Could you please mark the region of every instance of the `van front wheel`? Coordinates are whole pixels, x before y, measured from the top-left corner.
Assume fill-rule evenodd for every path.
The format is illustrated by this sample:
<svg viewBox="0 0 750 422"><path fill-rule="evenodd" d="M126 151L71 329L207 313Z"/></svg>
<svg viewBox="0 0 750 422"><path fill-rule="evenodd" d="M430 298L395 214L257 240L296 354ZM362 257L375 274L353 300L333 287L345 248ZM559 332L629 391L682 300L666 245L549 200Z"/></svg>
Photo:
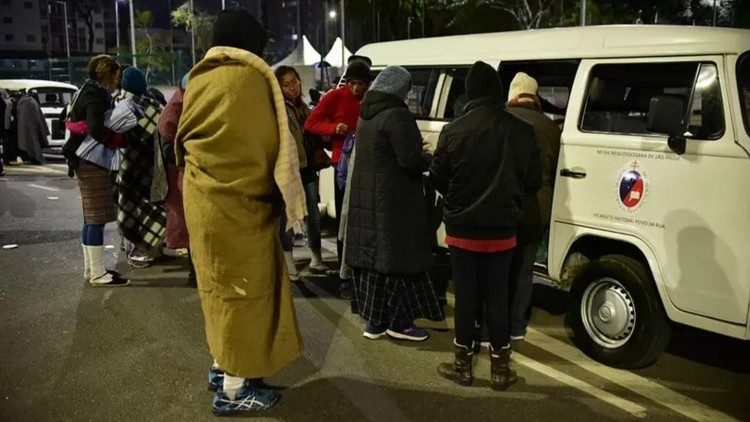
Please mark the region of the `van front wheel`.
<svg viewBox="0 0 750 422"><path fill-rule="evenodd" d="M629 369L644 367L654 362L667 346L671 332L671 327L660 302L660 298L649 273L643 264L632 258L620 255L607 255L592 261L577 278L571 290L574 300L569 317L574 336L574 341L585 353L598 361L614 367Z"/></svg>

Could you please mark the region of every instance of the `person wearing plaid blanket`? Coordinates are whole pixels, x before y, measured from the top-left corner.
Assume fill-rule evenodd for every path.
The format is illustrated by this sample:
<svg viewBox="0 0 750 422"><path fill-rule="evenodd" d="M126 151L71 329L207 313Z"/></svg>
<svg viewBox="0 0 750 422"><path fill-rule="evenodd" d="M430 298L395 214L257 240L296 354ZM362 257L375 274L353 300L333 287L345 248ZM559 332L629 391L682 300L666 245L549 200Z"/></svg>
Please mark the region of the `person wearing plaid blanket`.
<svg viewBox="0 0 750 422"><path fill-rule="evenodd" d="M146 78L140 70L134 67L129 67L123 71L121 94L116 98L116 105L113 115L122 108L126 110L119 119L130 123L125 134L130 140L123 149L117 177L118 203L118 212L117 219L119 232L128 243L128 263L132 266L139 268L148 266L157 254L161 253L161 248L166 232L166 212L163 206L151 200L151 190L153 181L156 174L155 170L156 126L160 116L162 107L158 100L149 96Z"/></svg>
<svg viewBox="0 0 750 422"><path fill-rule="evenodd" d="M213 46L190 72L175 143L176 163L185 167L183 183L184 207L208 344L214 363L209 372L209 386L215 393L211 410L219 415L262 411L276 404L280 396L278 392L263 385L258 379L271 375L301 356L302 345L294 307L293 294L278 235L280 213L285 212L287 223L285 230L304 218L306 205L295 141L290 131L283 94L272 69L260 58L268 36L260 23L245 9L233 8L220 11L213 28Z"/></svg>
<svg viewBox="0 0 750 422"><path fill-rule="evenodd" d="M432 265L430 234L422 174L429 166L432 155L423 150L422 138L414 117L408 110L405 100L411 86L411 77L408 71L399 66L388 66L377 76L364 99L358 125L353 166L351 170L344 257L354 273L354 293L360 313L366 324L363 336L369 339L376 339L386 335L396 339L422 341L430 337L427 331L414 325L414 319L443 320L444 316L427 271Z"/></svg>

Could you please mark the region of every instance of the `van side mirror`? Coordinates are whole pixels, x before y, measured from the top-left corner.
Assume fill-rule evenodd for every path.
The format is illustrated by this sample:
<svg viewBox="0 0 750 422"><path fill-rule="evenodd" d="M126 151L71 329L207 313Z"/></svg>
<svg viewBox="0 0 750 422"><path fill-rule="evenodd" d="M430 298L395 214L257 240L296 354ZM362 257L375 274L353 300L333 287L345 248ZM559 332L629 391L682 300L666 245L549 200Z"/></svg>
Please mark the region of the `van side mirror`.
<svg viewBox="0 0 750 422"><path fill-rule="evenodd" d="M650 132L668 135L668 146L677 154L684 154L686 149L686 140L684 134L686 130L685 120L686 100L684 97L676 95L657 95L652 98L650 102L647 129Z"/></svg>

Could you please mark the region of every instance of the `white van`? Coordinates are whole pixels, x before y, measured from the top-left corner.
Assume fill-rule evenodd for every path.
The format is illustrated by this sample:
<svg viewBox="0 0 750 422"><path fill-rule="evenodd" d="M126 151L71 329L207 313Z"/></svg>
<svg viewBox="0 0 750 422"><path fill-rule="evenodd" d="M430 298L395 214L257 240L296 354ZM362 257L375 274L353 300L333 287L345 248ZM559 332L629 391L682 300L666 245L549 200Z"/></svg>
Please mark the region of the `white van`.
<svg viewBox="0 0 750 422"><path fill-rule="evenodd" d="M658 357L669 341L672 321L741 339L750 339L750 195L750 127L750 30L666 26L605 26L552 29L460 36L379 43L365 46L355 53L371 57L375 71L393 63L406 67L413 76L413 89L408 102L426 141L434 148L442 127L461 112L465 102L464 81L468 68L478 59L497 66L506 91L515 72L524 71L538 80L546 111L564 125L556 182L547 261L538 263L539 275L571 291L575 300L569 317L577 344L592 357L611 366L634 368L648 365ZM438 244L445 235L438 230Z"/></svg>
<svg viewBox="0 0 750 422"><path fill-rule="evenodd" d="M58 156L62 156L62 147L69 134L65 128L64 121L59 118L66 106L71 104L73 96L78 88L74 85L55 81L24 79L17 79L15 80L0 80L0 87L10 91L23 91L38 97L42 112L45 117L50 133L48 137L49 147L43 151L45 155Z"/></svg>

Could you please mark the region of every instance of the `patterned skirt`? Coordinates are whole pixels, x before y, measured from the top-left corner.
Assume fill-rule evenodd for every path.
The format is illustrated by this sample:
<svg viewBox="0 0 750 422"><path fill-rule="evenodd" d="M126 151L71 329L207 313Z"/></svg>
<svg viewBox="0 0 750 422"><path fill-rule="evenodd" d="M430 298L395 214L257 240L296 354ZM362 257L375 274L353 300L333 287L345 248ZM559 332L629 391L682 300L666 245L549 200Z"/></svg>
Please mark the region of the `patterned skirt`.
<svg viewBox="0 0 750 422"><path fill-rule="evenodd" d="M354 276L353 284L355 292L355 299L359 308L360 314L365 321L378 326L392 326L405 323L411 323L414 319L423 318L435 321L440 321L444 319L443 310L438 300L428 273L422 273L410 275L385 275L368 269L353 268Z"/></svg>
<svg viewBox="0 0 750 422"><path fill-rule="evenodd" d="M85 224L104 224L116 221L116 205L114 199L114 194L112 178L109 170L81 159L79 166L76 170L76 174L82 202L83 214Z"/></svg>

